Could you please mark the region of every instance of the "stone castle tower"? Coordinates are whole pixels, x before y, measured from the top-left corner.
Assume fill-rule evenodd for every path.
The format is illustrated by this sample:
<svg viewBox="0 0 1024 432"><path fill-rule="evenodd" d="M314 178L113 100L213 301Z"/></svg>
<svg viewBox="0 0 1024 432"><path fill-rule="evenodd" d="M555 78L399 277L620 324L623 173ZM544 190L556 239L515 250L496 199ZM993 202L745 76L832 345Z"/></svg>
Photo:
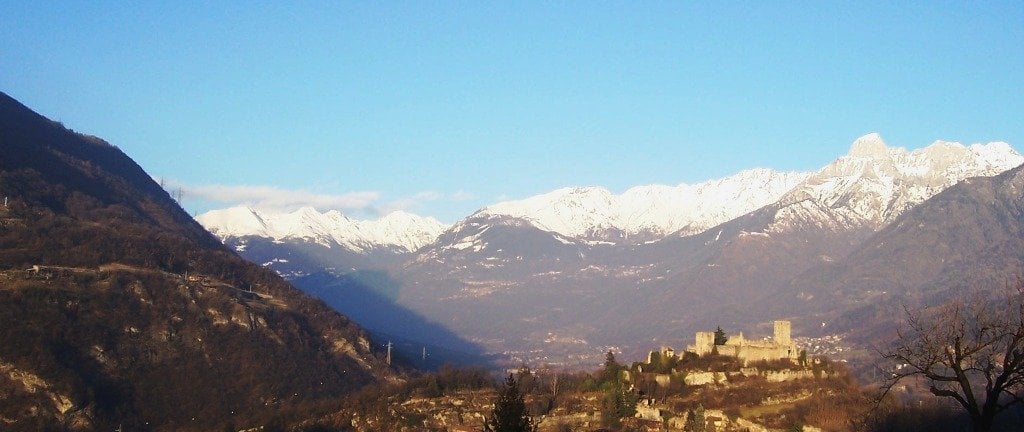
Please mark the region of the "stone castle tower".
<svg viewBox="0 0 1024 432"><path fill-rule="evenodd" d="M791 336L791 321L777 320L773 322L774 326L774 334L773 339L776 344L783 345L792 345Z"/></svg>

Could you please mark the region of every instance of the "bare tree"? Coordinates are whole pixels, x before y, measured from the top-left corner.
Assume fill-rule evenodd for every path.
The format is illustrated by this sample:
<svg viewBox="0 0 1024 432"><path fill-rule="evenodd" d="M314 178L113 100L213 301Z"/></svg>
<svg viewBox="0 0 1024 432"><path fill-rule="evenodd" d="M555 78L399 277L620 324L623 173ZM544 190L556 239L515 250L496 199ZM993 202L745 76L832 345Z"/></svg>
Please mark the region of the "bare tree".
<svg viewBox="0 0 1024 432"><path fill-rule="evenodd" d="M883 389L887 392L897 383L907 377L923 377L933 395L954 400L966 410L976 431L989 431L997 415L1016 404L1023 403L1022 394L1024 387L1024 283L1018 281L1014 287L1007 289L1005 295L997 298L976 293L968 299L956 299L932 310L915 311L905 307L907 317L905 325L898 330L898 338L883 356L896 363L896 369L885 382Z"/></svg>

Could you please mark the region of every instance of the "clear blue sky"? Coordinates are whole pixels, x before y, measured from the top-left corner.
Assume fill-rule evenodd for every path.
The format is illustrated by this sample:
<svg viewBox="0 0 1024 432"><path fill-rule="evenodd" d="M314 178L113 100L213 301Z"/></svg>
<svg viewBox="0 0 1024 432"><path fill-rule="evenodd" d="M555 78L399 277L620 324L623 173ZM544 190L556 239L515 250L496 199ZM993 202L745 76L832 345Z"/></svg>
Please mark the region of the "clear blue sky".
<svg viewBox="0 0 1024 432"><path fill-rule="evenodd" d="M152 174L186 188L186 207L195 212L245 201L338 208L358 218L398 207L451 222L501 198L521 198L566 186L601 185L617 193L635 185L693 183L756 167L813 171L845 152L854 138L876 130L892 145L916 149L941 138L969 143L999 140L1024 147L1024 2L464 2L137 2L0 0L0 89L34 109L79 131L97 135L120 147Z"/></svg>

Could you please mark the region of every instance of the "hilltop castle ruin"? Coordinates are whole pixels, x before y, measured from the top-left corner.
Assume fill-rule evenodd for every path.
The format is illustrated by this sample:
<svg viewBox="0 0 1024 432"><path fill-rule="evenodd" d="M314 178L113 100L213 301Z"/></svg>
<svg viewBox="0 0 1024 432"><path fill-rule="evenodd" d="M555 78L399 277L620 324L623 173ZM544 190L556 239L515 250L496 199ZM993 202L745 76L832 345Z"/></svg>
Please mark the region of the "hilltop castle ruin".
<svg viewBox="0 0 1024 432"><path fill-rule="evenodd" d="M799 351L791 338L791 322L786 320L775 320L774 325L774 335L772 339L758 340L749 340L745 338L742 332L737 336L729 338L724 345L714 345L714 332L696 332L695 344L687 346L687 351L700 355L708 354L714 351L721 355L735 357L747 364L752 361L788 359L796 361L799 355Z"/></svg>

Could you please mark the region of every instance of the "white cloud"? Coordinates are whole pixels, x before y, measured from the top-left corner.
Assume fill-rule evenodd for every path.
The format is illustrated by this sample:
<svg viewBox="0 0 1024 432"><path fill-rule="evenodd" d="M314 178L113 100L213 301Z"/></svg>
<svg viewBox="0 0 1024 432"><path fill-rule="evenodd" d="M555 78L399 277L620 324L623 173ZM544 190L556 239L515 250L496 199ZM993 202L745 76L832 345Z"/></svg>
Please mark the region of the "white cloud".
<svg viewBox="0 0 1024 432"><path fill-rule="evenodd" d="M242 205L268 210L281 211L292 211L305 206L313 207L320 211L337 210L350 215L368 217L378 217L393 211L399 210L415 212L417 208L432 202L461 202L476 199L474 195L461 190L450 194L433 191L422 191L409 196L386 201L382 199L382 193L375 191L358 191L339 194L318 193L303 189L291 189L262 185L226 185L220 184L190 185L170 180L163 183L168 191L182 190L184 201L206 203L200 207L208 209Z"/></svg>
<svg viewBox="0 0 1024 432"><path fill-rule="evenodd" d="M472 200L478 198L474 194L461 190L459 190L450 196L449 199L454 202L460 202Z"/></svg>
<svg viewBox="0 0 1024 432"><path fill-rule="evenodd" d="M180 185L187 200L191 199L210 201L232 205L245 205L260 208L280 210L292 210L305 206L310 206L322 211L333 209L343 211L372 211L372 207L380 198L380 193L373 191L360 191L341 194L332 194L316 193L301 189L286 189L272 186L252 185Z"/></svg>

